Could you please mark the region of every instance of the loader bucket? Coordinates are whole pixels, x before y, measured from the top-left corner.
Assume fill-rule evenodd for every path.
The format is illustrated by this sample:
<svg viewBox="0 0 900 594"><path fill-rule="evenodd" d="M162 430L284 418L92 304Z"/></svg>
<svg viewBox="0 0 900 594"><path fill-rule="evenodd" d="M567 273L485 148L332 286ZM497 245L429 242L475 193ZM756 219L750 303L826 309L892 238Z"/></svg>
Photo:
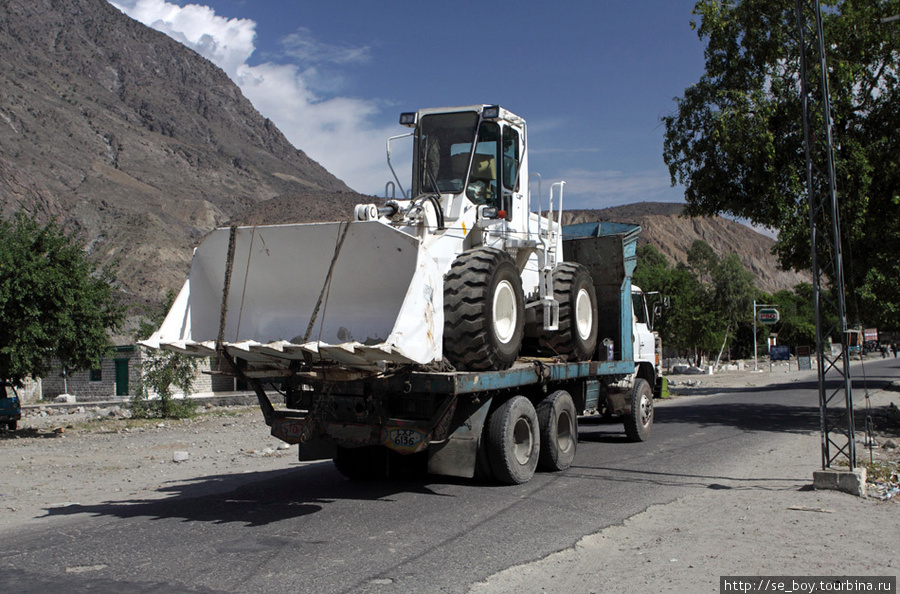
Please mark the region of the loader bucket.
<svg viewBox="0 0 900 594"><path fill-rule="evenodd" d="M287 368L292 360L308 358L339 363L350 368L381 370L386 363L427 363L440 359L443 323L442 276L418 239L377 221L224 228L212 232L195 250L188 279L161 327L145 344L199 356L214 355L221 330L222 346L233 356L260 364ZM223 296L228 268L231 272L226 301ZM233 257L229 257L229 245L233 244Z"/></svg>

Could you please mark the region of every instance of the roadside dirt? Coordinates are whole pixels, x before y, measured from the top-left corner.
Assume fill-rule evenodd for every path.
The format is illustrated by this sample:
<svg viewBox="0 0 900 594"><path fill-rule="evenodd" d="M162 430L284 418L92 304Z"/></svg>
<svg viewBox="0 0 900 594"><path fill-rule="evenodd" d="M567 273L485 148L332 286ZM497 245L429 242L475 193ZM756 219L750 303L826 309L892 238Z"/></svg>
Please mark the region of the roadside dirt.
<svg viewBox="0 0 900 594"><path fill-rule="evenodd" d="M257 407L219 407L204 409L197 418L185 420L141 420L120 418L121 412L109 407L86 407L83 411L42 416L33 413L23 417L16 433L0 432L0 458L3 462L3 472L0 478L0 532L23 525L50 521L48 510L73 504L88 505L106 502L160 499L173 496L196 479L213 477L296 467L297 450L270 436Z"/></svg>

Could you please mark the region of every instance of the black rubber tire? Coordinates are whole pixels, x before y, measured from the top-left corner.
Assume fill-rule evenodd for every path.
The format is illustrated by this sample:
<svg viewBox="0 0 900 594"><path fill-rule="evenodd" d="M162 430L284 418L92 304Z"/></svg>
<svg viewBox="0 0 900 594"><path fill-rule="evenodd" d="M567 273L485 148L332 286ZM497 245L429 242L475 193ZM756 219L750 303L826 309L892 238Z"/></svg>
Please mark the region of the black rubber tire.
<svg viewBox="0 0 900 594"><path fill-rule="evenodd" d="M496 481L506 484L521 484L530 480L534 474L539 460L540 450L540 437L538 419L532 403L523 396L514 396L492 412L488 420L488 430L487 451L492 473Z"/></svg>
<svg viewBox="0 0 900 594"><path fill-rule="evenodd" d="M597 347L598 333L598 310L596 294L591 275L585 267L576 263L566 262L558 265L553 272L554 297L559 303L559 326L556 332L540 330L539 343L541 350L551 355L564 357L567 361L584 361L592 359Z"/></svg>
<svg viewBox="0 0 900 594"><path fill-rule="evenodd" d="M510 255L497 249L483 247L467 251L456 258L444 279L444 321L443 354L456 369L463 371L505 370L512 366L520 352L524 335L525 305L518 268Z"/></svg>
<svg viewBox="0 0 900 594"><path fill-rule="evenodd" d="M645 379L637 378L634 384L631 400L631 413L623 416L624 429L629 440L636 442L646 441L650 436L654 415L653 393L649 383Z"/></svg>
<svg viewBox="0 0 900 594"><path fill-rule="evenodd" d="M567 469L573 461L576 454L578 438L577 412L571 395L567 391L559 390L544 398L537 406L536 410L540 431L540 452L538 468L545 471L561 471Z"/></svg>
<svg viewBox="0 0 900 594"><path fill-rule="evenodd" d="M7 424L8 430L11 432L16 431L17 427L17 422L18 421L14 420L13 421L9 421Z"/></svg>
<svg viewBox="0 0 900 594"><path fill-rule="evenodd" d="M388 463L388 449L381 446L368 446L356 448L349 448L337 446L333 459L335 466L340 473L351 480L375 480L387 477Z"/></svg>

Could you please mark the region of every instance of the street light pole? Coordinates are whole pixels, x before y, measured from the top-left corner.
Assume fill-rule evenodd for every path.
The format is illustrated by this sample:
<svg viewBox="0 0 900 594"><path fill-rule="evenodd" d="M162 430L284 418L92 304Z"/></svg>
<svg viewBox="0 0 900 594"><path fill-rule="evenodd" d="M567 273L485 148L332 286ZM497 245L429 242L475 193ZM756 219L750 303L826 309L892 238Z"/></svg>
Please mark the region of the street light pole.
<svg viewBox="0 0 900 594"><path fill-rule="evenodd" d="M758 358L757 335L757 320L758 316L757 313L759 308L772 308L777 307L777 304L758 304L755 299L753 302L753 324L754 346L754 372L758 371ZM777 321L777 319L773 321Z"/></svg>
<svg viewBox="0 0 900 594"><path fill-rule="evenodd" d="M756 301L754 298L753 305L753 326L754 348L754 372L758 372L758 350L757 341L756 308Z"/></svg>

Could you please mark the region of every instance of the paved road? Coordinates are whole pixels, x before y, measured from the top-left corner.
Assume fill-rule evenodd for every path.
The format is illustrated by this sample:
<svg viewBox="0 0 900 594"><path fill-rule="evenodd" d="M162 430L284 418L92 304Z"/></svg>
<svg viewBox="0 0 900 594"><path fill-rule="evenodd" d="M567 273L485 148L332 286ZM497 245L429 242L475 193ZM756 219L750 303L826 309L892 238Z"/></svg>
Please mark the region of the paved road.
<svg viewBox="0 0 900 594"><path fill-rule="evenodd" d="M622 521L654 504L665 503L697 490L715 489L720 482L741 476L741 458L769 447L785 433L818 429L817 393L813 374L795 374L791 383L761 388L740 387L711 390L701 398L680 398L660 404L651 441L641 444L626 443L620 426L591 419L582 421L579 453L572 468L561 474L539 474L526 486L502 487L439 477L364 484L346 481L326 462L299 466L291 470L259 473L235 488L228 476L202 477L172 499L60 508L51 512L63 517L51 528L32 529L0 542L0 592L346 592L381 593L420 592L466 592L470 585L502 569L572 546L581 537ZM898 377L900 362L888 360L866 364L866 383L870 390ZM863 388L861 379L855 382L858 398Z"/></svg>

